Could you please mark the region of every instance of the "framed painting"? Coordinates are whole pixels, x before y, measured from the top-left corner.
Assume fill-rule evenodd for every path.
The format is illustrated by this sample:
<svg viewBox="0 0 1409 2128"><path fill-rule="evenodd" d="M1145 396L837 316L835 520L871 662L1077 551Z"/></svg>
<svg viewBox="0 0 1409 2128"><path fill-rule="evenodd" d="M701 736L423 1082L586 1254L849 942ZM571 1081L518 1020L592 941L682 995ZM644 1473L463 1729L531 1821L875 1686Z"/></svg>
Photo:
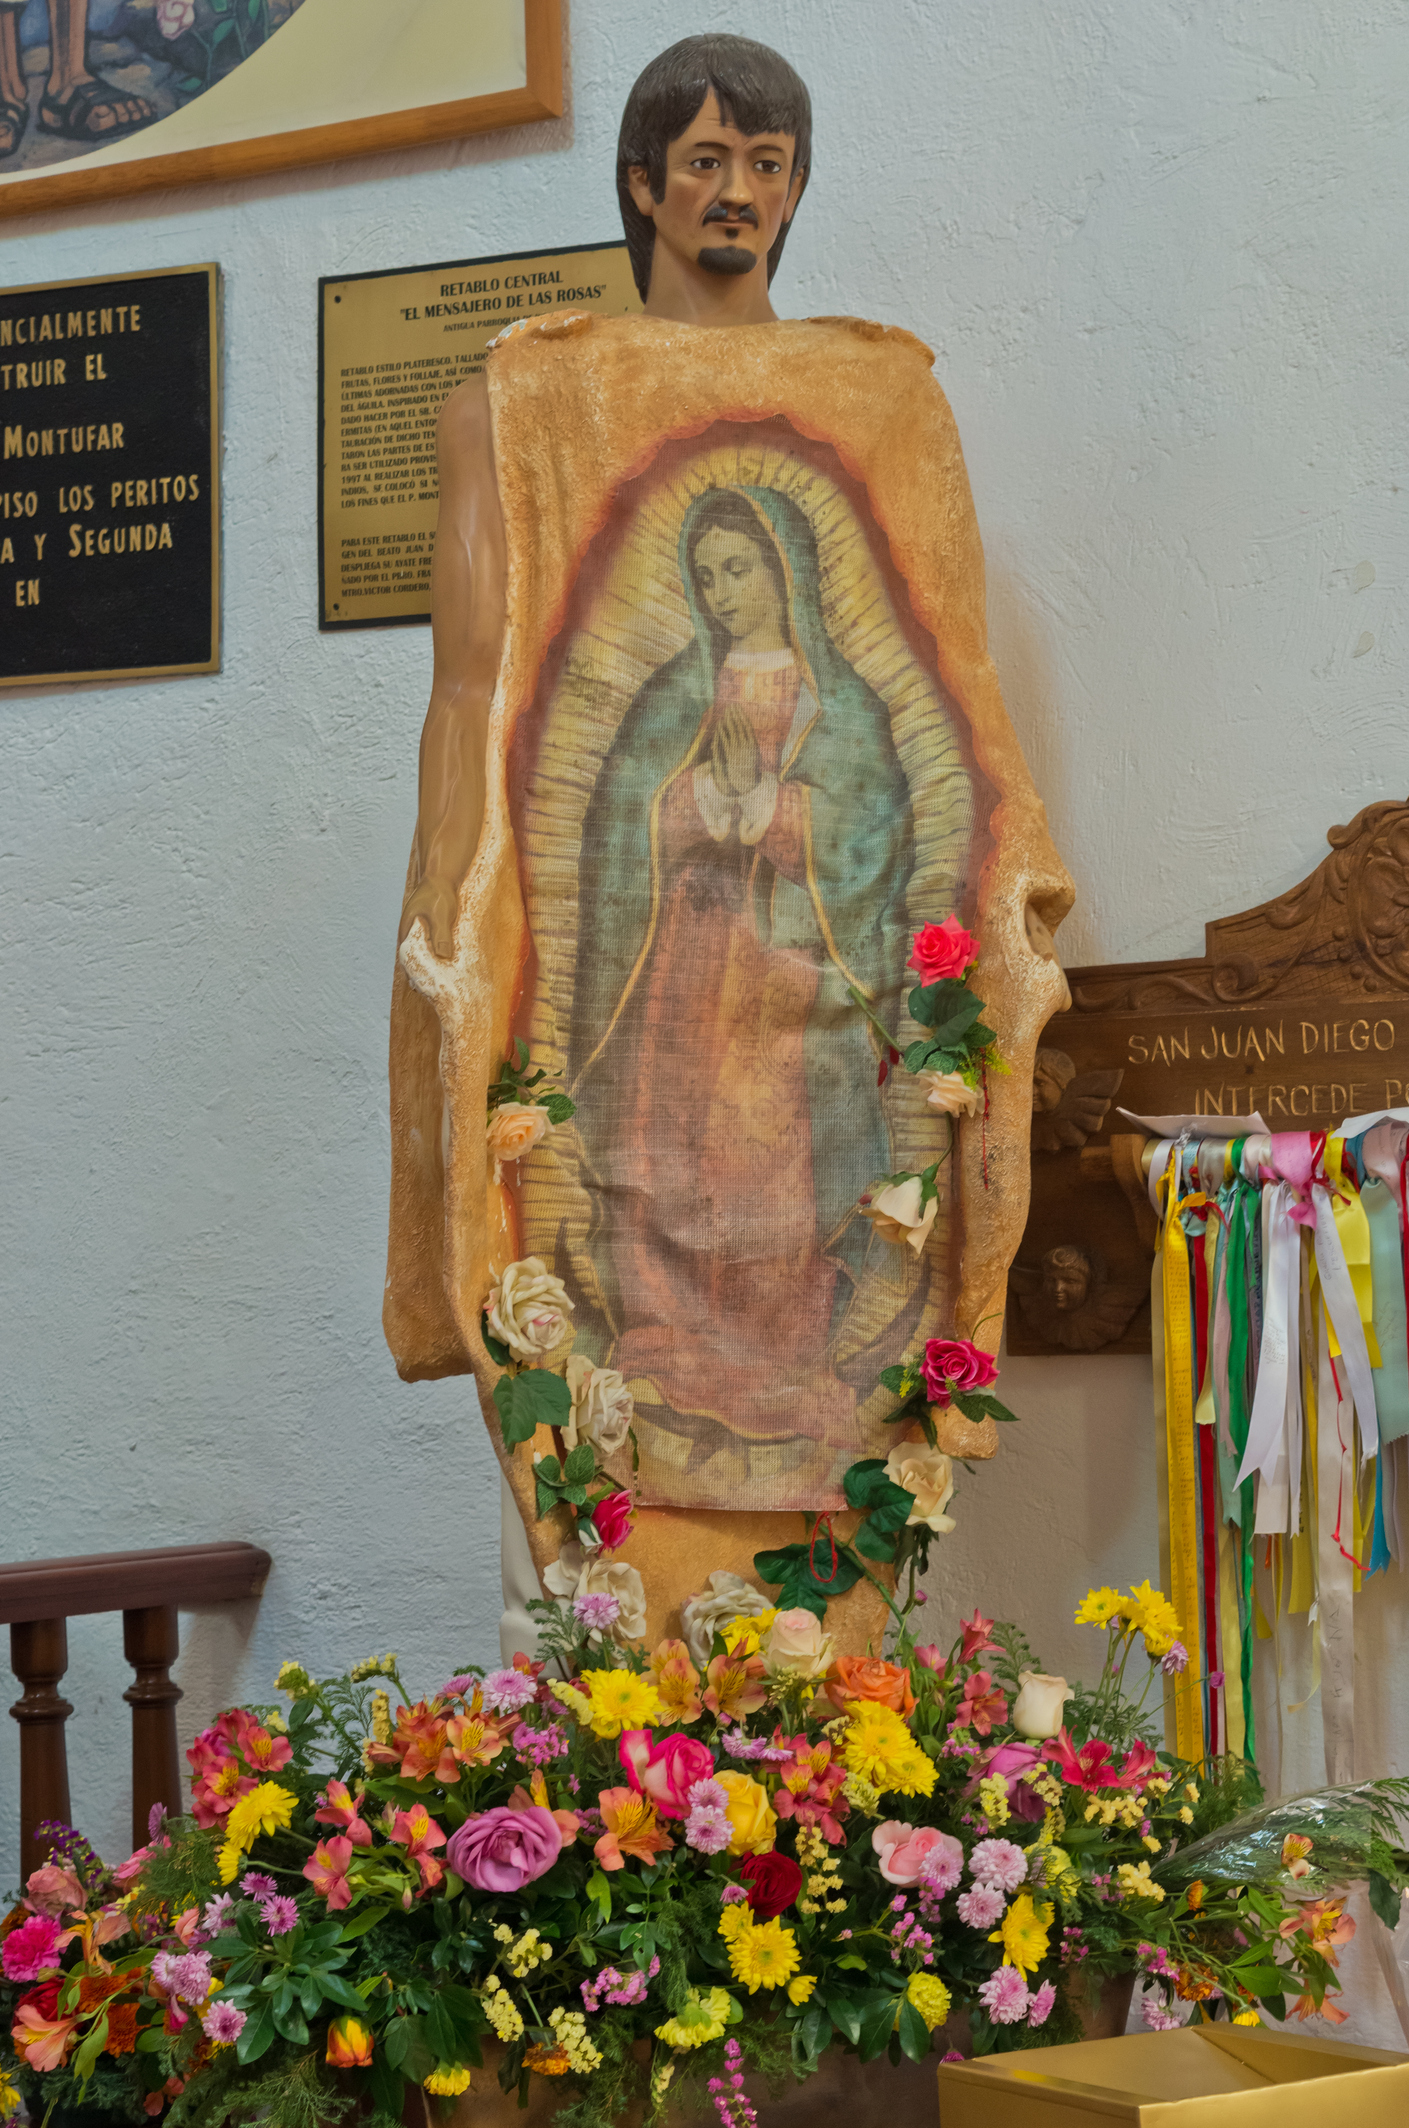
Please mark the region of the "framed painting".
<svg viewBox="0 0 1409 2128"><path fill-rule="evenodd" d="M256 175L503 128L561 114L563 106L561 0L336 0L0 0L0 219L178 185Z"/></svg>

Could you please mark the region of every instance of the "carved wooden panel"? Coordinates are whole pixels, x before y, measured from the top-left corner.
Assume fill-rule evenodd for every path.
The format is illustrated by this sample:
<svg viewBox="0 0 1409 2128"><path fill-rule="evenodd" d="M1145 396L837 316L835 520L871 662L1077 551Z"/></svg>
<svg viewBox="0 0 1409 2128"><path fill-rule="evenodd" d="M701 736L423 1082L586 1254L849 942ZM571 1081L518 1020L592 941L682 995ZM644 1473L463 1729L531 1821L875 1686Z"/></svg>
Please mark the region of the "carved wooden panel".
<svg viewBox="0 0 1409 2128"><path fill-rule="evenodd" d="M1305 881L1259 908L1208 923L1203 958L1069 969L1072 1007L1046 1026L1035 1075L1031 1207L1008 1290L1008 1350L1015 1354L1149 1351L1149 1251L1130 1204L1138 1188L1130 1148L1110 1145L1129 1129L1117 1108L1148 1116L1189 1113L1234 1119L1257 1111L1271 1131L1327 1128L1352 1115L1409 1102L1409 801L1375 803L1327 836L1331 852Z"/></svg>

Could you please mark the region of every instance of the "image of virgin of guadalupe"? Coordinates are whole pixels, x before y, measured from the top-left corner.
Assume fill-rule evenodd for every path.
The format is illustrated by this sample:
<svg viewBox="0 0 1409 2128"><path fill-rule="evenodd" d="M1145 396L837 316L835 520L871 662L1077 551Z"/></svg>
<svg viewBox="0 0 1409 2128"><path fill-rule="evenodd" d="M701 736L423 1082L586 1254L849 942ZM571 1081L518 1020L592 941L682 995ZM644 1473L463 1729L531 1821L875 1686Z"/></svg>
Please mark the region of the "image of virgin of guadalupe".
<svg viewBox="0 0 1409 2128"><path fill-rule="evenodd" d="M595 1217L588 1243L613 1334L601 1357L633 1385L639 1417L688 1437L692 1470L729 1443L804 1440L855 1454L857 1394L875 1383L841 1379L832 1361L872 1237L856 1199L892 1163L877 1087L877 1050L847 985L863 990L886 1025L897 1023L909 944L906 893L913 863L910 798L884 703L835 647L823 618L816 539L804 511L772 487L709 487L686 510L679 536L679 566L695 638L640 687L605 758L584 819L569 1073Z"/></svg>

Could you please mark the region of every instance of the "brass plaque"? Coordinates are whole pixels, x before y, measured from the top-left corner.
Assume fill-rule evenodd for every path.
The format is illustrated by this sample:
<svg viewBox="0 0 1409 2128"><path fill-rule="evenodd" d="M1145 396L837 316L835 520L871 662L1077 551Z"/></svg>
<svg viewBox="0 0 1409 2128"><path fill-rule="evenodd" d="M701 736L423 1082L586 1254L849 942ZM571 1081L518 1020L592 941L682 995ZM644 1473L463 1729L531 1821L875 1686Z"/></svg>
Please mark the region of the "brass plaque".
<svg viewBox="0 0 1409 2128"><path fill-rule="evenodd" d="M0 301L0 686L210 672L219 664L219 557L218 266L202 264L5 289Z"/></svg>
<svg viewBox="0 0 1409 2128"><path fill-rule="evenodd" d="M1239 1135L1239 1119L1259 1114L1270 1132L1327 1131L1353 1116L1409 1104L1409 802L1376 803L1328 836L1332 852L1306 880L1268 904L1207 924L1203 959L1070 968L1071 1010L1048 1022L1037 1053L1032 1134L1032 1193L1028 1223L1009 1281L1008 1349L1013 1355L1149 1351L1149 1254L1131 1206L1142 1198L1138 1172L1120 1177L1121 1148L1110 1144L1134 1130L1117 1109L1148 1117L1186 1114L1214 1118L1214 1130Z"/></svg>
<svg viewBox="0 0 1409 2128"><path fill-rule="evenodd" d="M513 321L576 310L618 315L641 309L623 240L607 244L484 258L320 281L320 628L329 629L426 621L430 613L430 570L438 506L435 423L451 388L482 371L487 343Z"/></svg>

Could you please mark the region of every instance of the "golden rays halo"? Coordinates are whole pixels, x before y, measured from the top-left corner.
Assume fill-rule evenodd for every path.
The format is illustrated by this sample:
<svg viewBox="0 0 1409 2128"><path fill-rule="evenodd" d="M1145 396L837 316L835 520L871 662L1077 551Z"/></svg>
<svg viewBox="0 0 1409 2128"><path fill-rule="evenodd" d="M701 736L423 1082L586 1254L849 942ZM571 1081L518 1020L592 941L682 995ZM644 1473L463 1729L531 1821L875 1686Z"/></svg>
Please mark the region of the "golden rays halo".
<svg viewBox="0 0 1409 2128"><path fill-rule="evenodd" d="M549 701L541 702L537 758L514 810L527 917L539 964L529 1034L534 1060L559 1082L565 1078L577 951L579 870L583 821L601 766L623 718L646 679L694 638L677 556L681 523L694 498L709 487L771 487L789 497L808 517L817 542L823 620L838 650L886 705L912 804L915 866L907 896L913 926L961 906L970 887L975 808L965 738L949 698L911 649L850 499L826 472L767 438L700 449L644 491L612 560L604 567L588 552L571 611L571 636ZM583 1150L574 1126L561 1126L522 1163L519 1203L522 1253L552 1260L563 1245L579 1285L619 1333L586 1245L595 1212ZM874 1240L833 1360L838 1364L879 1340L911 1297L923 1272L908 1252ZM947 1127L926 1110L919 1083L902 1072L891 1076L882 1099L895 1169L922 1169L943 1150ZM957 1237L946 1190L929 1259L933 1273L917 1335L929 1334L948 1304L957 1271ZM888 1409L891 1399L883 1390L858 1407L862 1424ZM615 1070L632 1068L624 1054Z"/></svg>

